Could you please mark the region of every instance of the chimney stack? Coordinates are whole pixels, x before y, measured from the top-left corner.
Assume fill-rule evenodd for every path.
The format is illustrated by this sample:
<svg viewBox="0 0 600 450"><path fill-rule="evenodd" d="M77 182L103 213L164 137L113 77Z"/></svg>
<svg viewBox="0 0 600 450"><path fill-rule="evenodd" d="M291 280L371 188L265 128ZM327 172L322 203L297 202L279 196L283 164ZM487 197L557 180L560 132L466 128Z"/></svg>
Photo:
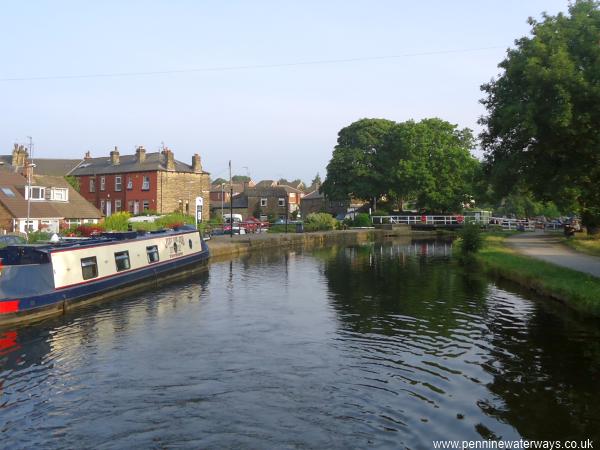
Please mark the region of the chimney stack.
<svg viewBox="0 0 600 450"><path fill-rule="evenodd" d="M91 152L90 151L86 151L84 158L84 160L87 160L85 161L92 159L91 154Z"/></svg>
<svg viewBox="0 0 600 450"><path fill-rule="evenodd" d="M23 167L26 165L28 157L29 156L27 151L23 145L19 145L15 143L13 148L11 164L14 167Z"/></svg>
<svg viewBox="0 0 600 450"><path fill-rule="evenodd" d="M146 155L146 151L144 147L142 146L140 146L136 148L136 158L137 162L141 164L142 163L145 161Z"/></svg>
<svg viewBox="0 0 600 450"><path fill-rule="evenodd" d="M169 171L174 171L175 169L175 164L174 155L173 153L170 149L166 148L162 151L163 156L164 154L166 158L166 169Z"/></svg>
<svg viewBox="0 0 600 450"><path fill-rule="evenodd" d="M202 172L202 168L201 159L200 155L196 153L196 154L193 155L192 162L192 168L193 172L197 173L201 173Z"/></svg>
<svg viewBox="0 0 600 450"><path fill-rule="evenodd" d="M113 165L119 165L120 161L119 152L117 146L115 146L113 151L110 152L110 157L112 166Z"/></svg>

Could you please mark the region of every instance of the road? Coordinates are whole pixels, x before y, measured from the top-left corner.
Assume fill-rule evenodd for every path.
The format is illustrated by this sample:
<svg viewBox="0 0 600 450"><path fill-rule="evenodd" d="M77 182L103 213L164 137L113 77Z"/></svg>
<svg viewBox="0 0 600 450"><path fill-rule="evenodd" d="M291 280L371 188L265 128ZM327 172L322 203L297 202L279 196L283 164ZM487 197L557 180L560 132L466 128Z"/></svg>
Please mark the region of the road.
<svg viewBox="0 0 600 450"><path fill-rule="evenodd" d="M545 233L538 231L519 234L506 239L506 244L519 252L525 255L551 263L578 271L587 273L600 278L600 257L588 255L575 251L566 246L561 243L561 236L551 233Z"/></svg>

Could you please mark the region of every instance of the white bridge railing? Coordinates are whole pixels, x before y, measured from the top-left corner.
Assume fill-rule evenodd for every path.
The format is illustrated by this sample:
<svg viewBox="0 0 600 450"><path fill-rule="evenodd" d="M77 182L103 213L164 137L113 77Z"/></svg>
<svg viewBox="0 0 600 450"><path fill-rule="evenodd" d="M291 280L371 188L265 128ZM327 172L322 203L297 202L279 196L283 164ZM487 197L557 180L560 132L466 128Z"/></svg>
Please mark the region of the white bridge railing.
<svg viewBox="0 0 600 450"><path fill-rule="evenodd" d="M553 223L545 223L523 219L512 219L500 217L494 217L482 219L473 216L451 215L392 215L388 216L372 216L372 224L400 224L413 225L442 226L459 226L466 222L474 222L486 225L499 226L507 230L517 230L532 231L536 229L557 230L562 229L562 225Z"/></svg>

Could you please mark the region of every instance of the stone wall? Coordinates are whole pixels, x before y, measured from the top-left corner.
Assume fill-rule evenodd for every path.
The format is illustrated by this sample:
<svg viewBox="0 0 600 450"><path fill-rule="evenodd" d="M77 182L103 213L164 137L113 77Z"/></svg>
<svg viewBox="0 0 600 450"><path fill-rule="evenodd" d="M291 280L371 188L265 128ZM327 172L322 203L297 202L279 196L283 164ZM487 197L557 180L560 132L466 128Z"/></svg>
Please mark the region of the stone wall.
<svg viewBox="0 0 600 450"><path fill-rule="evenodd" d="M167 172L162 171L158 173L157 186L157 211L160 213L167 213L178 211L194 215L196 197L203 197L204 201L202 214L204 222L209 219L210 209L210 178L208 173Z"/></svg>

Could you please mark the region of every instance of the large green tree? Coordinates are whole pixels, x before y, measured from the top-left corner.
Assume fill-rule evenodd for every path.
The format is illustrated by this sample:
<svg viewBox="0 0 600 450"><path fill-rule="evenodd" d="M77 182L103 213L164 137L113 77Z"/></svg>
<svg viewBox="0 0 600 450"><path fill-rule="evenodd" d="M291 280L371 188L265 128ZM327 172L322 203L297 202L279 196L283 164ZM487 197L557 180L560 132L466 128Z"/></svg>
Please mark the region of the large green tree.
<svg viewBox="0 0 600 450"><path fill-rule="evenodd" d="M338 135L338 141L330 161L327 167L327 175L321 189L327 196L333 199L345 199L349 196L367 200L379 197L387 192L384 168L381 165L380 153L385 145L391 129L395 126L395 122L384 119L362 119L342 129Z"/></svg>
<svg viewBox="0 0 600 450"><path fill-rule="evenodd" d="M383 196L399 205L406 200L416 201L417 207L438 212L447 212L460 210L464 202L469 199L472 189L471 185L479 164L470 153L474 141L469 129L460 130L454 125L440 119L426 119L419 122L410 121L401 123L380 119L362 119L341 130L336 148L327 169L327 175L322 191L332 199L345 198L349 195L364 199L379 198Z"/></svg>
<svg viewBox="0 0 600 450"><path fill-rule="evenodd" d="M488 113L480 122L487 127L481 135L490 176L495 192L506 196L516 185L523 184L541 200L552 200L560 206L567 207L576 202L581 210L584 222L592 228L600 224L600 12L598 2L593 0L578 0L570 5L568 14L544 15L542 22L530 18L531 35L518 40L499 66L502 70L498 77L481 87L487 95L482 101Z"/></svg>

